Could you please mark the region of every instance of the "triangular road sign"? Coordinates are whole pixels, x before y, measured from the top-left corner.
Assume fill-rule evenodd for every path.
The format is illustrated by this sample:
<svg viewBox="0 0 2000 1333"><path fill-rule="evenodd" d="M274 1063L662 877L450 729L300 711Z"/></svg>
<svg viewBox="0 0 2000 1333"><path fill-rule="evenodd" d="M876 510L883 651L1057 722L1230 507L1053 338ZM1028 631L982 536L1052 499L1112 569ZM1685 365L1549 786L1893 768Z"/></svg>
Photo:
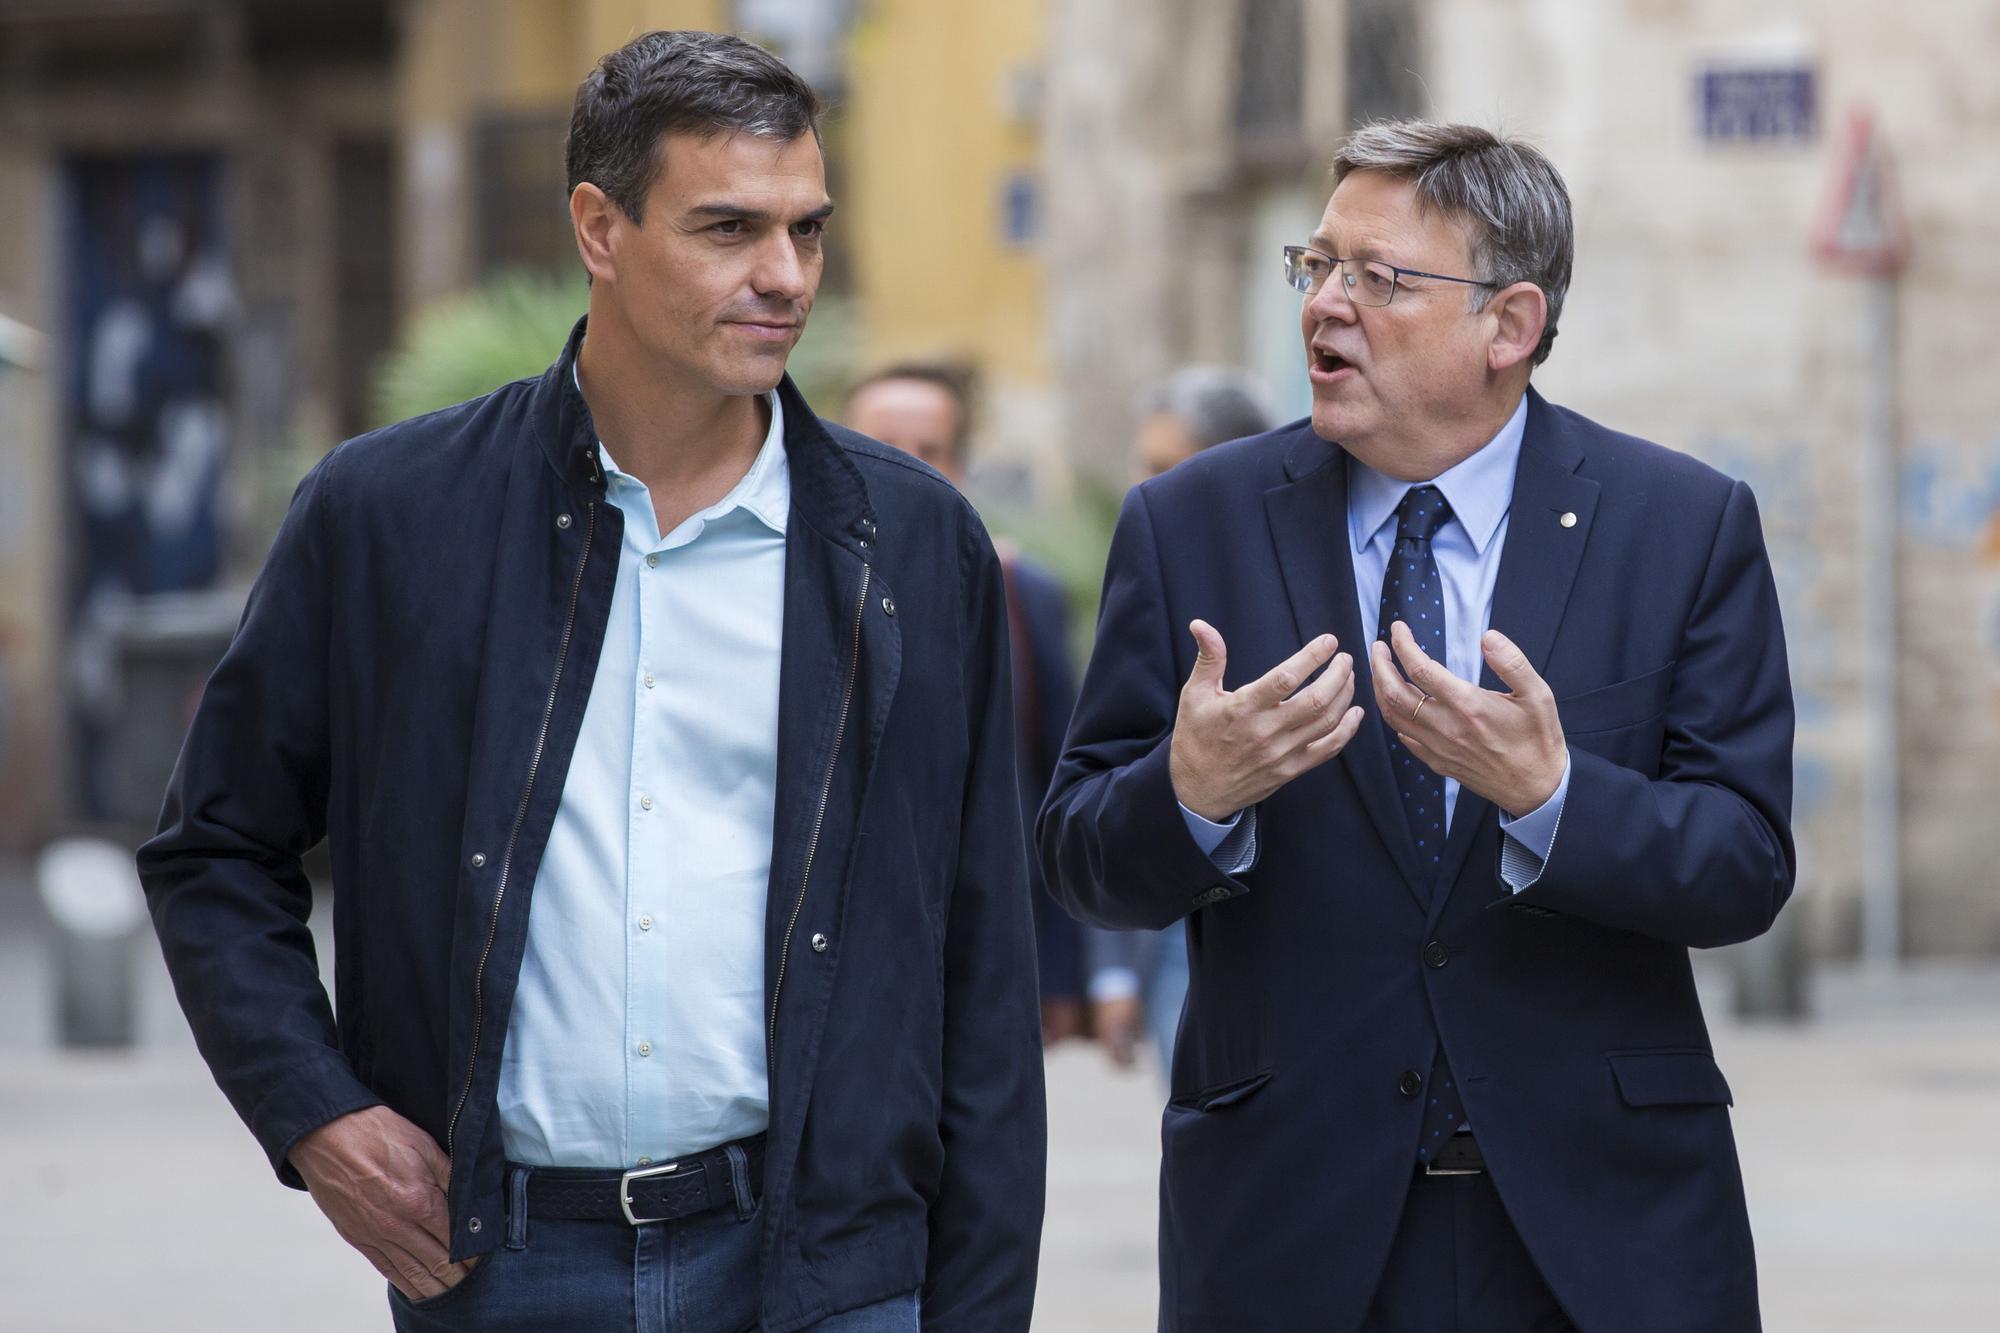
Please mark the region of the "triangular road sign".
<svg viewBox="0 0 2000 1333"><path fill-rule="evenodd" d="M1831 187L1824 198L1812 232L1812 248L1816 257L1837 270L1884 277L1900 271L1908 255L1908 233L1889 152L1877 130L1872 112L1862 107L1852 112L1836 158Z"/></svg>

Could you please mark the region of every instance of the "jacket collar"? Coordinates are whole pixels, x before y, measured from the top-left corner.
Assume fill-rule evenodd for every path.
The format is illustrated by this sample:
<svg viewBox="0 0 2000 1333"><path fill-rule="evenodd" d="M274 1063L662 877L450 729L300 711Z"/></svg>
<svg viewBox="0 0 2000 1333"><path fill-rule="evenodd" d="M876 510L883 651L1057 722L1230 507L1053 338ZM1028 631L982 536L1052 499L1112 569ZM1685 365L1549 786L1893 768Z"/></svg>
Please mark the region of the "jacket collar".
<svg viewBox="0 0 2000 1333"><path fill-rule="evenodd" d="M878 525L862 475L807 403L789 373L777 387L783 418L784 449L790 475L792 512L834 542L866 560ZM587 317L578 320L559 358L541 377L533 389L532 415L546 460L566 486L595 497L604 497L606 487L597 449L598 435L587 404L577 387L574 366L587 326Z"/></svg>

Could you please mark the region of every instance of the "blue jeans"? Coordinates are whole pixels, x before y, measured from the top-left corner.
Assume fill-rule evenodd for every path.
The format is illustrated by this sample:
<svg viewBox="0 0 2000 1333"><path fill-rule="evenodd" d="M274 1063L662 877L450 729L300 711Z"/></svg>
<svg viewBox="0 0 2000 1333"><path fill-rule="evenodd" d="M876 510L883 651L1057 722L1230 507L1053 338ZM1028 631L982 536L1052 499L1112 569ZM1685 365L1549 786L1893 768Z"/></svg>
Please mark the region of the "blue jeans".
<svg viewBox="0 0 2000 1333"><path fill-rule="evenodd" d="M525 1172L517 1169L510 1183L511 1212L505 1244L485 1257L460 1284L439 1296L414 1303L389 1287L390 1308L398 1333L498 1333L569 1329L599 1333L742 1333L757 1328L760 1281L758 1253L762 1216L728 1208L685 1219L632 1226L613 1221L536 1220L526 1214ZM864 1308L835 1315L812 1326L819 1333L918 1333L920 1293L910 1292Z"/></svg>

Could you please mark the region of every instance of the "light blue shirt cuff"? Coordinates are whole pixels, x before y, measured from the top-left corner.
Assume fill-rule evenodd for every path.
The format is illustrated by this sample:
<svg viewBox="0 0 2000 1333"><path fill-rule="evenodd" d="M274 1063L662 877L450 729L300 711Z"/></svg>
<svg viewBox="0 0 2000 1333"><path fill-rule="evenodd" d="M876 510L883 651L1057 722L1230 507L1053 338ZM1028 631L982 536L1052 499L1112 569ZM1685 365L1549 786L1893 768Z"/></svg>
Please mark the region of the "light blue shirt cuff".
<svg viewBox="0 0 2000 1333"><path fill-rule="evenodd" d="M1502 816L1501 877L1513 893L1520 893L1540 878L1557 834L1571 776L1571 766L1566 752L1564 772L1556 790L1539 808L1517 819Z"/></svg>
<svg viewBox="0 0 2000 1333"><path fill-rule="evenodd" d="M1224 874L1239 875L1254 863L1257 850L1255 807L1237 813L1226 823L1215 823L1180 805L1180 810L1190 833L1197 845Z"/></svg>

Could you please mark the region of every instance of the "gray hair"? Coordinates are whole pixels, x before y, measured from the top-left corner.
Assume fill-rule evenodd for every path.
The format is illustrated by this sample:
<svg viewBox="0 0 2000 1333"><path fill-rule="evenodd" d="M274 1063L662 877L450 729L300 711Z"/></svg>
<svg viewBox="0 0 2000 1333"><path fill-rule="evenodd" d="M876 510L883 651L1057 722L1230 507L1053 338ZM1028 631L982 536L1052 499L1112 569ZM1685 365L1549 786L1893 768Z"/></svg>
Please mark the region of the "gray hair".
<svg viewBox="0 0 2000 1333"><path fill-rule="evenodd" d="M1245 373L1224 367L1198 365L1183 368L1149 388L1137 401L1141 415L1164 413L1181 420L1199 449L1269 430L1271 423L1258 383Z"/></svg>
<svg viewBox="0 0 2000 1333"><path fill-rule="evenodd" d="M1352 133L1333 161L1335 186L1351 173L1370 170L1412 183L1422 207L1438 210L1467 225L1475 275L1495 287L1476 290L1474 309L1481 308L1496 289L1524 281L1540 287L1547 301L1547 319L1532 364L1540 365L1550 353L1571 274L1575 235L1570 200L1561 176L1543 153L1525 142L1470 125L1413 119L1372 123Z"/></svg>

